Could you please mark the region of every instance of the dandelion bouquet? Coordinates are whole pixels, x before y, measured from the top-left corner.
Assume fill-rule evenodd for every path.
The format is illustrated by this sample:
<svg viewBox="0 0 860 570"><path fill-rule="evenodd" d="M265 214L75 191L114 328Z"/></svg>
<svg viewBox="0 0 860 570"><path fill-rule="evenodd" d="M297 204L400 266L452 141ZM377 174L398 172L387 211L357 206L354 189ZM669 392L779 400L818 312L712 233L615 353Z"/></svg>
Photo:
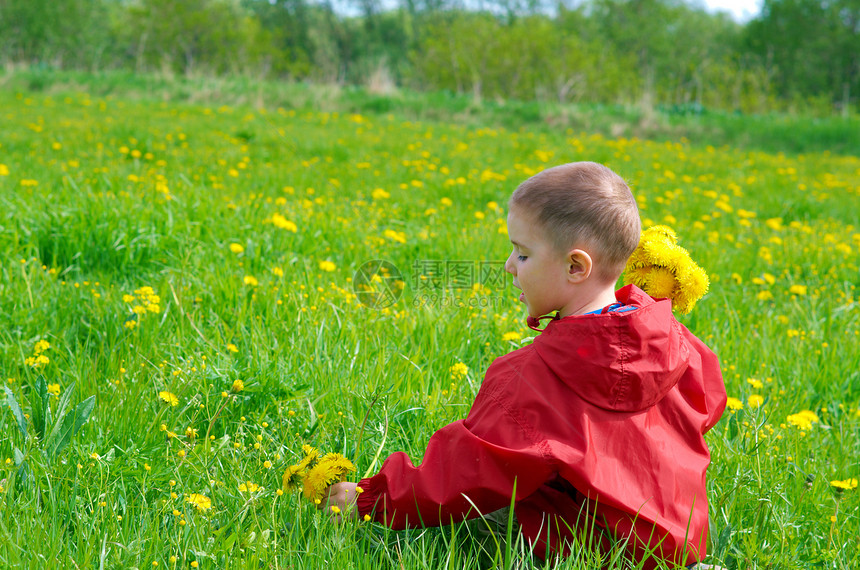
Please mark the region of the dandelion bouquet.
<svg viewBox="0 0 860 570"><path fill-rule="evenodd" d="M326 497L327 490L332 484L344 481L348 474L357 470L351 461L338 453L331 453L320 455L317 449L305 444L302 448L305 457L298 464L290 465L285 471L283 477L283 488L285 492L295 490L301 487L304 496L315 504L320 504Z"/></svg>
<svg viewBox="0 0 860 570"><path fill-rule="evenodd" d="M624 284L634 284L654 298L671 298L673 308L681 313L686 314L692 310L699 299L708 291L709 280L706 272L692 260L687 250L677 245L677 235L670 227L660 225L650 227L642 233L639 245L629 259L624 272Z"/></svg>

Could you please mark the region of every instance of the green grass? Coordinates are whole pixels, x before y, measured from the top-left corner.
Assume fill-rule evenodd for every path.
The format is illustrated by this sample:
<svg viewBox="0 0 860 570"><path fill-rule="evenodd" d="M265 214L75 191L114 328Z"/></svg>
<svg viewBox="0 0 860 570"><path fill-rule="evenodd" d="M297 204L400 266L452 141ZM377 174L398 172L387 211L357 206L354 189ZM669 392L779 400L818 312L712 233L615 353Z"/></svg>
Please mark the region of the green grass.
<svg viewBox="0 0 860 570"><path fill-rule="evenodd" d="M299 567L368 568L598 567L589 551L556 566L532 562L521 545L480 533L481 522L397 534L369 524L333 525L297 494L276 494L284 468L299 459L303 443L347 454L364 474L377 452L405 451L418 461L433 430L465 415L490 361L526 342L531 334L508 279L482 287L419 289L415 273L422 260L500 261L508 255L504 204L518 182L548 165L574 160L602 161L630 180L647 223L669 223L712 279L711 292L683 322L718 352L729 393L745 407L727 414L708 436L714 460L709 473L713 561L734 568L857 568L859 488L839 492L830 481L858 478L860 414L860 313L857 302L860 238L860 159L828 153L778 154L693 143L615 139L588 132L492 128L456 123L444 108L436 120L416 120L416 112L384 107L362 115L321 109L325 102L257 108L254 89L177 97L126 93L124 80L105 92L102 78L65 92L47 79L39 94L20 88L17 77L0 94L0 377L32 420L39 377L65 391L75 384L72 406L94 395L93 416L55 460L49 462L42 440L22 437L12 412L0 413L0 567L189 567L194 560L203 568ZM351 281L365 260L389 259L408 279L399 302L383 310L359 304ZM39 340L48 340L47 363L35 368L25 363ZM788 419L801 410L813 410L819 419L803 431ZM146 285L160 298L150 311L134 313ZM211 498L213 508L199 512L185 499L194 492ZM449 368L460 361L470 368L465 379L453 378ZM160 390L177 395L175 408L158 399ZM296 231L273 224L274 213L295 224ZM765 398L758 409L747 404L753 394ZM523 340L503 340L504 333L519 333Z"/></svg>
<svg viewBox="0 0 860 570"><path fill-rule="evenodd" d="M409 120L455 122L477 128L485 126L550 133L563 129L621 137L666 141L688 139L696 144L790 153L825 152L841 155L860 155L860 117L817 117L790 115L749 115L710 110L693 105L647 110L635 105L561 104L552 101L476 100L471 96L445 92L418 92L402 89L383 94L370 92L360 87L265 81L250 77L181 77L165 75L143 75L121 71L90 73L33 68L21 68L0 74L0 89L46 95L73 92L88 93L94 96L129 100L201 104L217 107L221 104L330 112L383 114L390 113Z"/></svg>

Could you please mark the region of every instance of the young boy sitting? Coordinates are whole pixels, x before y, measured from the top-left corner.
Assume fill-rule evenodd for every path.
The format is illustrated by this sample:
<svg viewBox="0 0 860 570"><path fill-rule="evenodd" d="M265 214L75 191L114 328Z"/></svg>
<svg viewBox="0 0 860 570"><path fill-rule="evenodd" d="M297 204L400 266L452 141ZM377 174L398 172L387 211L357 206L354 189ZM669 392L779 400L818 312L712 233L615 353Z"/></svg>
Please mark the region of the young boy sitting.
<svg viewBox="0 0 860 570"><path fill-rule="evenodd" d="M416 467L402 451L388 457L377 474L360 482L331 485L328 505L345 509L355 504L359 516L396 528L442 525L491 513L513 504L519 529L538 556L567 555L575 538L590 537L591 546L608 550L614 542L625 541L629 555L653 568L659 560L683 566L701 561L707 553L708 509L705 479L710 457L703 435L720 419L727 398L716 356L673 317L670 299L654 300L634 285L613 289L641 235L637 205L626 183L608 168L594 163L572 163L545 170L522 183L509 199L508 232L514 249L504 265L528 310L528 325L536 329L539 318L556 313L532 343L493 361L467 417L442 428L431 437L421 463Z"/></svg>

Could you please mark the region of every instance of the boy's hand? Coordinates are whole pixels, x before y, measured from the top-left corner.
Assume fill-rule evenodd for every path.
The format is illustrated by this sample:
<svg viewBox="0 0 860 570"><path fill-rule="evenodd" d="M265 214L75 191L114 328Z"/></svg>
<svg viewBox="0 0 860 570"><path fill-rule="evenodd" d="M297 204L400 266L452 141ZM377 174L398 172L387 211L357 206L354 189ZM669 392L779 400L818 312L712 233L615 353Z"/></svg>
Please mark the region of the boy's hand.
<svg viewBox="0 0 860 570"><path fill-rule="evenodd" d="M329 510L332 516L339 522L344 515L355 517L358 513L353 507L357 498L356 483L344 482L332 484L328 490L328 500L324 503L321 502L318 508Z"/></svg>

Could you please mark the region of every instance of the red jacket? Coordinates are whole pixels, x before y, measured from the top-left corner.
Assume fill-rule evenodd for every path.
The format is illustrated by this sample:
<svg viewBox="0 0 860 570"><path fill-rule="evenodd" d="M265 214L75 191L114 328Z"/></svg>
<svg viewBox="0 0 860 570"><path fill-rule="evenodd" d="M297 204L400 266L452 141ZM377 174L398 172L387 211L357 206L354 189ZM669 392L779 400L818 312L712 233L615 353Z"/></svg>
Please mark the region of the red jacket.
<svg viewBox="0 0 860 570"><path fill-rule="evenodd" d="M467 418L442 427L431 437L421 464L416 467L402 451L388 456L377 475L359 482L358 512L395 529L420 526L436 526L479 516L510 505L515 488L515 513L523 534L539 556L566 554L573 528L598 536L597 546L608 547L607 537L628 540L627 547L633 557L642 559L645 547L665 560L686 565L705 558L709 515L705 479L710 457L703 435L720 419L727 398L716 355L674 318L669 300L655 300L633 285L615 293L619 302L639 307L632 311L567 317L550 322L541 334L529 345L493 361Z"/></svg>

